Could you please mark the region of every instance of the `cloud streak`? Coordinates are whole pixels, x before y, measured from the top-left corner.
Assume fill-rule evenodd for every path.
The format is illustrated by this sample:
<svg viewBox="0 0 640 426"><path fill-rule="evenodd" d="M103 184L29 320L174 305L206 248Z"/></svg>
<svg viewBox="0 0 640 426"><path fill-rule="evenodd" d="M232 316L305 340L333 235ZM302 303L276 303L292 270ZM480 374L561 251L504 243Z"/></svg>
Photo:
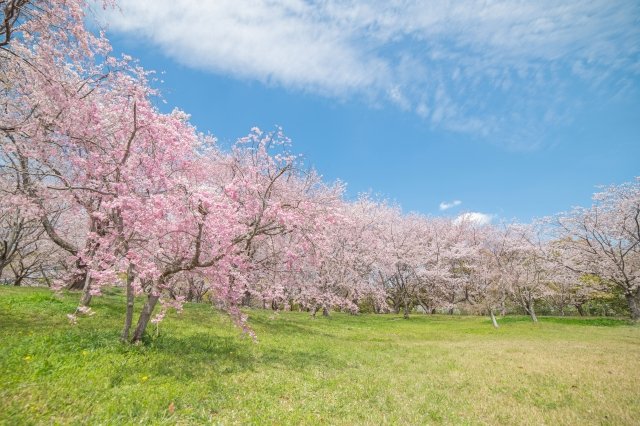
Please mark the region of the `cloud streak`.
<svg viewBox="0 0 640 426"><path fill-rule="evenodd" d="M223 0L204 2L193 0L120 0L122 13L114 12L105 17L112 30L139 36L162 49L166 55L183 64L215 73L337 98L358 97L374 103L385 102L414 113L436 128L477 135L481 137L529 141L544 128L571 119L570 111L583 100L567 95L572 92L606 93L629 91L629 82L640 76L640 3L634 0L557 1L545 0L534 2L492 1L330 0L323 1Z"/></svg>
<svg viewBox="0 0 640 426"><path fill-rule="evenodd" d="M456 207L462 204L463 203L459 200L455 200L451 202L444 202L444 201L439 204L439 207L440 211L445 211L451 208Z"/></svg>

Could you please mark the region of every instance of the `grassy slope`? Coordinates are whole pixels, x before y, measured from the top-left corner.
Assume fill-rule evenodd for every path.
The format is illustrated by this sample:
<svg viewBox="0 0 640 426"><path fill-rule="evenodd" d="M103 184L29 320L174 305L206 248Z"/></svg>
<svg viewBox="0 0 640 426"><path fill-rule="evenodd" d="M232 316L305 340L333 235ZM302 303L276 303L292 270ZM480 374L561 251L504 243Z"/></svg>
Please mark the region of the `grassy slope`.
<svg viewBox="0 0 640 426"><path fill-rule="evenodd" d="M133 347L117 343L123 308L122 297L113 295L95 299L96 315L71 326L64 315L73 310L77 294L58 298L46 290L0 288L0 423L13 424L49 423L106 424L138 423L191 424L195 423L314 424L446 423L463 424L635 424L640 418L640 328L615 320L543 319L537 326L518 316L504 319L500 330L493 330L488 319L475 317L416 316L407 321L395 316L351 316L340 314L314 320L304 313L251 312L251 323L261 340L257 345L242 337L225 316L204 305L189 305L182 315L171 314L160 326L160 334L144 346Z"/></svg>

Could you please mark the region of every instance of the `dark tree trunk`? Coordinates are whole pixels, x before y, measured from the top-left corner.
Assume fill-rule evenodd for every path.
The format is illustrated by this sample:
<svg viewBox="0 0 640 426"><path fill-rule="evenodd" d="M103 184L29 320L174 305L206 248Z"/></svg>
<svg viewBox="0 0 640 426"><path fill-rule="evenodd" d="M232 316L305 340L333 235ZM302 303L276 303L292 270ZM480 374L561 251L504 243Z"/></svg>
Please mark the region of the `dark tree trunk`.
<svg viewBox="0 0 640 426"><path fill-rule="evenodd" d="M125 322L121 337L122 342L129 342L130 329L132 324L134 311L134 306L135 298L132 284L134 277L132 267L130 266L127 271L126 288L126 301L127 303L126 307Z"/></svg>
<svg viewBox="0 0 640 426"><path fill-rule="evenodd" d="M580 316L585 316L585 312L583 308L583 304L581 303L577 304L575 304L575 306Z"/></svg>
<svg viewBox="0 0 640 426"><path fill-rule="evenodd" d="M87 273L88 272L86 268L82 268L73 276L71 282L67 286L67 290L80 290L84 289L85 283L86 283Z"/></svg>
<svg viewBox="0 0 640 426"><path fill-rule="evenodd" d="M91 291L91 276L88 272L85 276L85 280L83 288L83 295L81 299L80 304L82 306L88 307L90 303L92 298Z"/></svg>
<svg viewBox="0 0 640 426"><path fill-rule="evenodd" d="M249 307L251 304L251 294L249 291L245 291L242 301L242 306L244 306Z"/></svg>
<svg viewBox="0 0 640 426"><path fill-rule="evenodd" d="M82 263L80 260L76 260L76 266L77 270L71 279L71 282L67 286L67 290L83 290L86 284L86 278L89 273L89 269L86 264Z"/></svg>
<svg viewBox="0 0 640 426"><path fill-rule="evenodd" d="M420 298L418 296L417 300L419 304L422 308L425 314L429 314L430 313L430 309L428 305Z"/></svg>
<svg viewBox="0 0 640 426"><path fill-rule="evenodd" d="M329 311L327 307L323 307L323 311L322 313L324 317L329 317L330 315Z"/></svg>
<svg viewBox="0 0 640 426"><path fill-rule="evenodd" d="M144 335L145 331L154 309L159 299L159 296L150 294L147 299L141 313L133 336L131 340L132 343L137 343L141 341Z"/></svg>
<svg viewBox="0 0 640 426"><path fill-rule="evenodd" d="M403 314L404 319L408 319L409 317L409 308L407 300L405 298L403 305L404 316Z"/></svg>
<svg viewBox="0 0 640 426"><path fill-rule="evenodd" d="M636 321L640 321L640 287L634 292L629 292L625 294L626 299L630 310L630 315L632 320Z"/></svg>

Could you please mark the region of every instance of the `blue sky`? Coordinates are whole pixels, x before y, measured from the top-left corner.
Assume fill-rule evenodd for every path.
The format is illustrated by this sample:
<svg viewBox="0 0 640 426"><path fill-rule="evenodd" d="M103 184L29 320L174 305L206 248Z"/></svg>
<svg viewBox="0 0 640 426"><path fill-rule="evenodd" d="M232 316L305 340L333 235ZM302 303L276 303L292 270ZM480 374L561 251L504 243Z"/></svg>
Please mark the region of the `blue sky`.
<svg viewBox="0 0 640 426"><path fill-rule="evenodd" d="M344 1L261 0L201 2L193 0L120 0L121 10L104 15L115 50L138 58L145 68L159 71L167 109L180 108L191 114L194 125L226 142L245 135L253 125L268 130L279 124L293 141L293 150L304 155L306 163L318 169L328 181L340 179L348 184L350 197L367 190L400 203L405 210L445 216L477 211L496 220L529 219L588 204L597 185L622 183L640 174L640 4L636 1L467 1Z"/></svg>

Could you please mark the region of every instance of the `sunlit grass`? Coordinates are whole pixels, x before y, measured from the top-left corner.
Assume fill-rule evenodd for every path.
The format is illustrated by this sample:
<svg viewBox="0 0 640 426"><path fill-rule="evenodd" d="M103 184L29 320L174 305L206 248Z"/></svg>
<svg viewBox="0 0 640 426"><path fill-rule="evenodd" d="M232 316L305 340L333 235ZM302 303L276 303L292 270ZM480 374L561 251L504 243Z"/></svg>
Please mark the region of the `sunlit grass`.
<svg viewBox="0 0 640 426"><path fill-rule="evenodd" d="M243 338L227 317L206 305L188 305L182 315L170 314L157 331L153 325L145 346L122 345L117 341L125 307L118 293L95 299L95 316L80 319L78 325L70 325L65 314L73 311L78 295L56 296L46 290L4 288L0 289L0 423L9 424L95 424L153 423L168 424L220 423L225 424L429 424L636 424L640 416L640 328L619 319L542 318L536 326L523 317L505 317L499 330L492 329L489 319L478 317L414 316L408 320L395 316L333 314L331 318L311 319L308 314L250 311L251 324L258 335L259 343Z"/></svg>

